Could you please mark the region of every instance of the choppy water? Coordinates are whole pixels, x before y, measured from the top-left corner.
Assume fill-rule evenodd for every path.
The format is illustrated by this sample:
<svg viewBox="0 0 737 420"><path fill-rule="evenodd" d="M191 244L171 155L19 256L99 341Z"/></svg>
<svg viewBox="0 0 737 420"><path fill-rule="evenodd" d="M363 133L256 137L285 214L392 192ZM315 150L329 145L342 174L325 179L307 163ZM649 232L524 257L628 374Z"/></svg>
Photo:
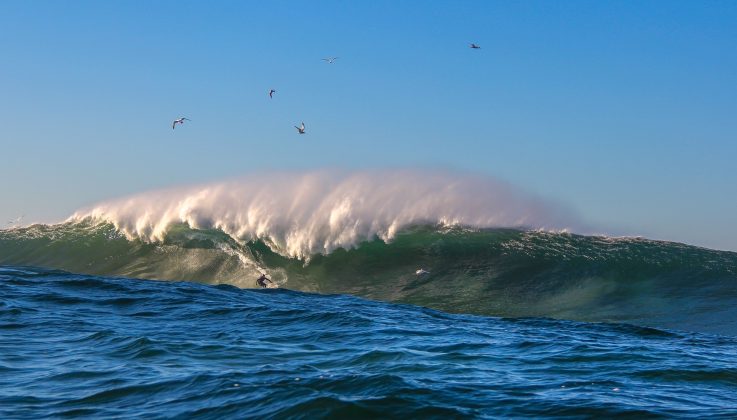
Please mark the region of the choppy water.
<svg viewBox="0 0 737 420"><path fill-rule="evenodd" d="M737 416L737 338L626 325L533 318L516 319L450 314L408 305L378 302L345 295L323 295L284 290L244 290L232 286L143 280L72 274L58 271L6 266L0 268L0 418L95 417L151 418L340 417L515 417L632 415L658 417Z"/></svg>

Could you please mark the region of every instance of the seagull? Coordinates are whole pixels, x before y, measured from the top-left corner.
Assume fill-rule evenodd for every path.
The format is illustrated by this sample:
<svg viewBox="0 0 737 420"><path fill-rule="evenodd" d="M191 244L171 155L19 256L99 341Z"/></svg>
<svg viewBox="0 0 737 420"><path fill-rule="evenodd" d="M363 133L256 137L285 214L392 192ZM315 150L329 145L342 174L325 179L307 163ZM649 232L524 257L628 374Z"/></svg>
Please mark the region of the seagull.
<svg viewBox="0 0 737 420"><path fill-rule="evenodd" d="M185 120L188 121L192 121L187 118L183 117L182 117L173 121L172 125L172 129L174 129L177 123L182 124L183 124Z"/></svg>
<svg viewBox="0 0 737 420"><path fill-rule="evenodd" d="M269 94L270 98L274 99L273 98L273 94L277 91L273 89L270 89Z"/></svg>
<svg viewBox="0 0 737 420"><path fill-rule="evenodd" d="M327 62L329 64L333 64L335 60L336 60L340 57L328 57L326 58L322 58L322 60Z"/></svg>
<svg viewBox="0 0 737 420"><path fill-rule="evenodd" d="M471 43L470 46L471 49L480 49L482 48L478 45L474 43Z"/></svg>
<svg viewBox="0 0 737 420"><path fill-rule="evenodd" d="M305 134L305 126L304 122L302 122L300 127L294 126L297 129L299 134Z"/></svg>
<svg viewBox="0 0 737 420"><path fill-rule="evenodd" d="M426 274L430 274L430 272L422 268L418 269L415 273L417 276L421 276Z"/></svg>

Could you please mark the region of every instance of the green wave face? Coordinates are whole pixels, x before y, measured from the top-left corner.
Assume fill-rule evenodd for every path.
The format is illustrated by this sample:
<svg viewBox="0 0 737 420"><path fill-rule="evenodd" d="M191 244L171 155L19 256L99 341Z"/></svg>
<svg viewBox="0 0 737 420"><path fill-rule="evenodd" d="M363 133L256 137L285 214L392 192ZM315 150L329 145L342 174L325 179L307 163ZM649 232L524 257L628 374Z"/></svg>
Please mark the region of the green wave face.
<svg viewBox="0 0 737 420"><path fill-rule="evenodd" d="M0 231L0 264L18 264L56 268L81 273L105 275L116 275L149 279L198 281L208 283L229 283L240 286L246 286L239 281L253 276L254 271L247 261L240 261L240 253L249 249L239 245L228 236L217 231L198 231L189 229L184 226L176 226L169 231L165 240L160 243L149 243L138 240L129 240L109 224L95 224L85 222L54 225L36 225L26 228Z"/></svg>
<svg viewBox="0 0 737 420"><path fill-rule="evenodd" d="M267 240L242 244L217 230L194 230L182 225L170 229L162 243L148 243L137 240L129 241L110 224L68 223L54 226L37 225L26 228L0 231L0 264L44 266L84 273L168 280L184 280L208 283L226 283L241 287L255 287L259 272L265 271L282 287L305 291L352 294L374 299L416 304L450 312L511 317L537 316L589 321L626 322L677 329L737 334L737 253L709 250L680 244L639 239L619 239L503 229L487 230L446 229L424 226L403 231L389 245L379 240L363 243L351 250L340 249L328 255L314 255L307 261L287 258L273 252ZM419 276L414 273L419 267L431 273Z"/></svg>

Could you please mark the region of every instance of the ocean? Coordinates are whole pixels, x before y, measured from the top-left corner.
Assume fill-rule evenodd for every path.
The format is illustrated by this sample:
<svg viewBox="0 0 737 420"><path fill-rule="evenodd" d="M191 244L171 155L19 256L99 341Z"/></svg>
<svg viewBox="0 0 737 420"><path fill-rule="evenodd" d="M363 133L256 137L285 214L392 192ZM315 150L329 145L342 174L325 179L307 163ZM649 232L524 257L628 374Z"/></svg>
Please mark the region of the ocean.
<svg viewBox="0 0 737 420"><path fill-rule="evenodd" d="M0 230L0 418L383 418L614 417L737 417L737 253L640 238L571 233L567 227L576 221L566 212L509 190L506 186L466 177L399 176L388 188L386 173L340 176L316 174L269 183L240 181L146 193L81 210L62 223L26 225ZM279 288L259 289L255 280L264 272Z"/></svg>

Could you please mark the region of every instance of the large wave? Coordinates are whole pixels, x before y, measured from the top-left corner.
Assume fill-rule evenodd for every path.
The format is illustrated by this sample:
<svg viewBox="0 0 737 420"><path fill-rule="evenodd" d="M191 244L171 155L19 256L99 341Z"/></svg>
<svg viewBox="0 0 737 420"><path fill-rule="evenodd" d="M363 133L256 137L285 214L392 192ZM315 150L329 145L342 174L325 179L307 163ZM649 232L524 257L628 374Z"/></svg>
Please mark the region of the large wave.
<svg viewBox="0 0 737 420"><path fill-rule="evenodd" d="M659 327L737 334L737 253L710 250L681 244L638 239L583 236L571 234L503 229L466 229L461 227L415 226L398 232L389 244L377 238L349 250L338 249L327 255L316 254L309 262L277 254L263 241L239 242L219 230L197 230L181 224L171 226L161 241L130 240L110 223L95 224L85 221L51 226L39 225L0 232L0 264L54 267L75 272L167 280L185 280L216 284L225 283L243 287L256 287L258 272L267 272L281 287L305 291L352 294L374 299L417 304L451 312L501 316L543 316L575 320L627 322ZM429 275L417 276L414 271L421 267L429 271Z"/></svg>
<svg viewBox="0 0 737 420"><path fill-rule="evenodd" d="M303 174L281 174L149 193L102 204L77 213L64 223L0 230L0 264L53 267L81 273L232 284L241 287L255 287L259 273L268 273L280 287L325 293L348 293L375 299L417 304L447 311L500 316L543 316L589 321L633 322L643 325L737 334L737 253L710 250L687 245L642 239L574 235L563 230L576 227L575 218L542 200L518 192L503 183L471 175L406 171L337 173L328 171ZM429 275L415 276L418 267L430 271Z"/></svg>
<svg viewBox="0 0 737 420"><path fill-rule="evenodd" d="M77 222L87 220L110 223L130 238L139 238L145 241L162 241L172 226L182 224L198 230L216 229L239 241L261 240L283 256L307 259L316 254L327 254L339 248L350 249L362 242L378 238L388 242L401 230L413 225L467 226L476 228L507 227L559 230L578 228L578 224L572 216L560 207L519 191L500 181L487 177L443 171L415 170L393 170L353 172L333 170L302 173L274 173L221 183L151 192L102 204L75 213L69 220Z"/></svg>

